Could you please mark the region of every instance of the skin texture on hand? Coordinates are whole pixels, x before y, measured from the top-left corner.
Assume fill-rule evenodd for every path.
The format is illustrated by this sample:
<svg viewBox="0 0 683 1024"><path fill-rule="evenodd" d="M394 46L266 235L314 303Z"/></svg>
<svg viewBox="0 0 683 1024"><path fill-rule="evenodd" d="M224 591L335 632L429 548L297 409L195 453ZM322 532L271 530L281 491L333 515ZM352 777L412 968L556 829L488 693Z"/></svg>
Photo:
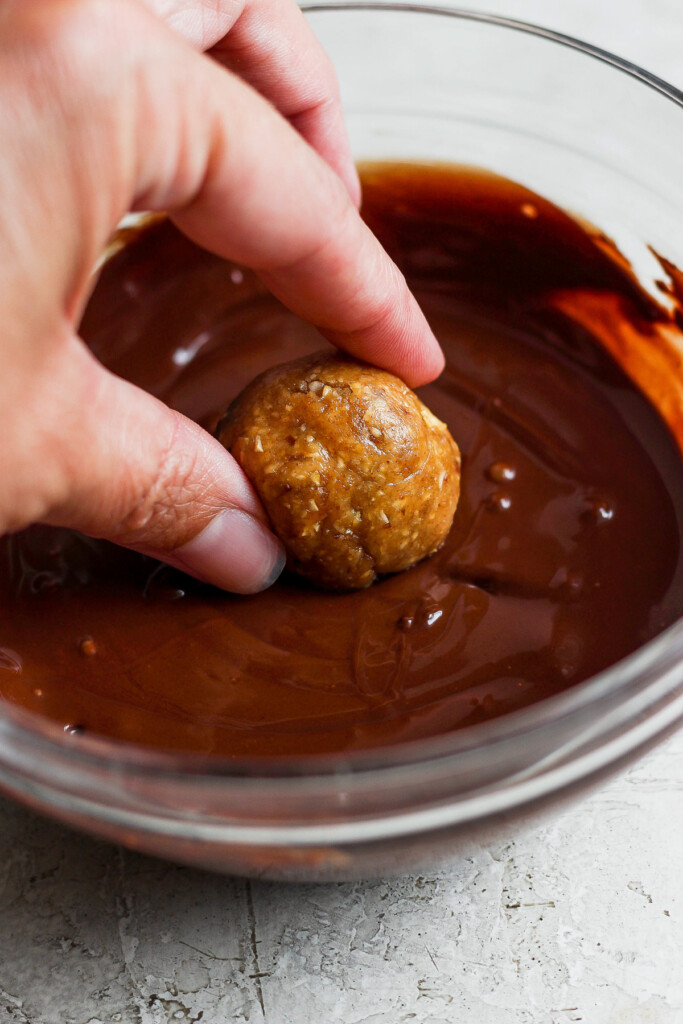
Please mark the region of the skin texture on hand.
<svg viewBox="0 0 683 1024"><path fill-rule="evenodd" d="M351 160L334 73L293 0L144 0L7 0L0 9L0 288L2 373L0 377L0 534L38 521L71 527L148 553L227 589L250 593L271 583L285 562L255 493L230 455L198 426L102 368L76 335L94 264L120 217L129 210L168 210L179 227L199 244L253 268L279 298L341 348L400 375L412 386L431 380L442 368L442 354L403 278L357 214L358 182Z"/></svg>
<svg viewBox="0 0 683 1024"><path fill-rule="evenodd" d="M213 57L240 76L268 99L339 175L356 205L360 204L360 186L348 143L336 78L331 62L318 43L300 8L289 0L237 0L218 3L206 0L146 0L146 4L200 51L210 50Z"/></svg>

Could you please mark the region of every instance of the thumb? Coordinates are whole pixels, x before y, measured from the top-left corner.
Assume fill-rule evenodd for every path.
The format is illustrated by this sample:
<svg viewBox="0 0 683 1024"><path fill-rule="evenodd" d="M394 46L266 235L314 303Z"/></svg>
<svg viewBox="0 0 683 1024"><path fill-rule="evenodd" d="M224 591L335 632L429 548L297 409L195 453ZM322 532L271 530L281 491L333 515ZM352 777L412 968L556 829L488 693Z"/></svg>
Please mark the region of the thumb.
<svg viewBox="0 0 683 1024"><path fill-rule="evenodd" d="M50 524L68 526L94 537L103 537L162 560L223 589L243 593L257 592L273 583L285 565L284 549L268 528L266 516L252 488L232 456L202 428L148 394L106 371L74 336L59 373L51 376L51 394L43 397L39 407L50 410L51 423L46 425L46 437L60 464L60 494L42 519Z"/></svg>

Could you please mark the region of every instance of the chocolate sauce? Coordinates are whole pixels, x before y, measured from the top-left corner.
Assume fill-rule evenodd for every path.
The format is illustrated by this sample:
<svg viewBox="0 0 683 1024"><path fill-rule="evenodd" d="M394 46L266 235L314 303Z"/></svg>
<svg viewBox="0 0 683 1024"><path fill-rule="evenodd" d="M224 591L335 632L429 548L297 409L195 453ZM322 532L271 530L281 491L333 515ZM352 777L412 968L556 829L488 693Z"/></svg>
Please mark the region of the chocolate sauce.
<svg viewBox="0 0 683 1024"><path fill-rule="evenodd" d="M364 169L364 215L409 279L447 354L447 370L420 394L436 415L447 422L463 453L462 494L452 533L438 555L365 591L343 594L320 593L288 577L257 597L224 595L139 555L62 530L35 528L2 541L0 599L0 695L58 721L68 735L93 732L155 746L233 756L302 754L374 747L454 730L518 709L575 685L633 651L683 614L683 464L673 434L605 348L605 337L650 345L663 314L607 240L519 186L479 171L388 165ZM251 274L199 250L163 220L138 234L106 264L83 319L82 334L105 364L212 429L227 404L246 383L268 366L321 347L320 336L270 297Z"/></svg>

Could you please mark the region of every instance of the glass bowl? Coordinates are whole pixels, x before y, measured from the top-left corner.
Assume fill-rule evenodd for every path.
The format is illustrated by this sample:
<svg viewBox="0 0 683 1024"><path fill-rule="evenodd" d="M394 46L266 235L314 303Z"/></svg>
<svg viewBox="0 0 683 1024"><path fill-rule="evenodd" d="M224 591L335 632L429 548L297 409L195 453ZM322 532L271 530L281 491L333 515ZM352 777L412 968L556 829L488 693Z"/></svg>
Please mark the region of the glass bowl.
<svg viewBox="0 0 683 1024"><path fill-rule="evenodd" d="M73 825L137 849L218 870L273 879L328 880L401 872L512 834L627 763L672 731L683 718L683 622L679 622L628 658L598 676L528 709L445 736L375 752L278 763L236 762L153 751L93 736L65 737L58 726L6 704L0 715L0 786L22 802ZM341 5L308 8L307 15L337 67L356 158L444 161L477 165L510 177L597 225L616 241L645 281L661 272L648 246L680 265L683 258L683 94L633 65L578 41L533 26L479 13L403 5Z"/></svg>

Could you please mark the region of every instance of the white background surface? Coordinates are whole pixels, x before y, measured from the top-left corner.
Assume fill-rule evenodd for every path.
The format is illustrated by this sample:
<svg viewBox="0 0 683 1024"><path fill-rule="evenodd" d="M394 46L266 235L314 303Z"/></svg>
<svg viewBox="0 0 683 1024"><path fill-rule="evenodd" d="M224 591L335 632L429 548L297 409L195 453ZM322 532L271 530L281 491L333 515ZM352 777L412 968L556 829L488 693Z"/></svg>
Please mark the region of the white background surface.
<svg viewBox="0 0 683 1024"><path fill-rule="evenodd" d="M389 882L287 887L222 878L144 858L68 832L0 800L0 1024L158 1024L162 1022L284 1024L620 1024L683 1024L683 732L617 780L545 828L432 874ZM547 24L621 54L683 86L683 0L496 0L495 12ZM493 9L474 1L467 6Z"/></svg>

